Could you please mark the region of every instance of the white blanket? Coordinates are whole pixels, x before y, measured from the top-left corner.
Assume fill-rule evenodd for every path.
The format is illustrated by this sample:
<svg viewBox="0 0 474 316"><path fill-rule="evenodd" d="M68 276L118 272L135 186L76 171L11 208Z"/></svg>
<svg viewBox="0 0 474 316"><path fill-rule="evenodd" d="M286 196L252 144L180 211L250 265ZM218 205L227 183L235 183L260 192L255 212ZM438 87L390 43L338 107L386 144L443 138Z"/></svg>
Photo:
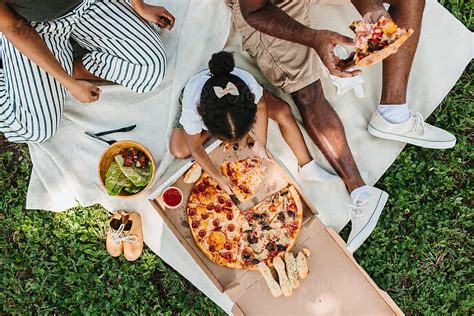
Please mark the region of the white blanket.
<svg viewBox="0 0 474 316"><path fill-rule="evenodd" d="M246 54L240 52L240 36L232 31L229 37L230 13L222 0L153 0L167 7L177 18L175 29L170 33L162 32L169 59L168 70L164 83L155 91L140 96L119 86L104 86L100 102L89 105L80 104L71 99L67 100L65 112L57 135L47 143L29 145L33 166L27 201L27 209L63 210L79 204L85 206L99 203L110 210L118 209L137 210L143 217L145 241L150 248L205 293L225 310L230 311L232 304L228 297L218 292L202 271L193 264L192 260L162 221L145 197L125 201L107 196L100 186L97 174L98 158L107 145L85 136L84 131L96 132L136 124L137 128L131 133L111 135L115 139L132 139L142 143L150 149L159 163L155 187L162 178L172 174L184 162L174 161L168 151L168 140L175 115L178 96L187 79L199 70L204 69L211 54L225 47L235 51L238 66L250 71L262 80L261 75ZM466 65L473 57L473 34L435 1L427 1L420 45L411 75L408 101L412 107L427 116L436 108L458 79ZM379 64L364 71L366 97L358 100L351 91L336 99L335 87L330 84L327 74L323 74L323 83L327 97L339 114L345 126L351 147L364 179L369 183L374 184L393 162L403 148L403 144L377 139L369 135L366 130L371 114L376 108L381 87L381 68ZM309 183L302 183L303 188L317 207L323 222L339 231L349 221L345 205L350 201L342 182L332 185L317 185ZM347 25L359 16L351 5L327 5L317 4L311 8L311 17L315 27L332 29L350 35ZM292 172L296 172L296 163L289 149L275 130L275 125L270 126L269 147L288 167ZM322 166L330 167L313 144L312 151Z"/></svg>

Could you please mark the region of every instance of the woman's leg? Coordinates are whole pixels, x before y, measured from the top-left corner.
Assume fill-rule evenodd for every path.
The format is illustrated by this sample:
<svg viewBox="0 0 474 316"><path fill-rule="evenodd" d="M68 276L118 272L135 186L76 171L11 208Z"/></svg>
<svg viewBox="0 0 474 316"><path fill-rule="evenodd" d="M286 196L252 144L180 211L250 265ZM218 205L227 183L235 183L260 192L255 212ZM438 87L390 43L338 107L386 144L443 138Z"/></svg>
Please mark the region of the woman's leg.
<svg viewBox="0 0 474 316"><path fill-rule="evenodd" d="M285 101L274 95L270 91L265 91L265 100L267 109L268 117L277 122L280 130L284 139L296 156L299 166L302 166L310 162L312 158L307 147L300 129L292 114L290 106Z"/></svg>
<svg viewBox="0 0 474 316"><path fill-rule="evenodd" d="M173 156L180 159L184 159L189 158L191 154L186 142L184 129L180 128L174 128L171 135L170 140L170 151ZM201 139L202 145L211 138L211 134L207 131L201 132Z"/></svg>
<svg viewBox="0 0 474 316"><path fill-rule="evenodd" d="M16 49L10 42L3 38L3 74L0 70L0 130L10 142L42 142L52 137L57 131L62 113L66 91L55 79L33 63ZM70 21L66 20L59 22L48 22L40 24L36 29L52 52L68 73L72 73L72 48L69 43Z"/></svg>
<svg viewBox="0 0 474 316"><path fill-rule="evenodd" d="M79 44L91 52L83 57L82 61L86 70L97 77L123 85L136 92L142 93L150 91L156 88L164 78L166 63L166 57L159 33L152 25L140 18L126 1L102 1L92 4L80 18L72 35L73 39Z"/></svg>

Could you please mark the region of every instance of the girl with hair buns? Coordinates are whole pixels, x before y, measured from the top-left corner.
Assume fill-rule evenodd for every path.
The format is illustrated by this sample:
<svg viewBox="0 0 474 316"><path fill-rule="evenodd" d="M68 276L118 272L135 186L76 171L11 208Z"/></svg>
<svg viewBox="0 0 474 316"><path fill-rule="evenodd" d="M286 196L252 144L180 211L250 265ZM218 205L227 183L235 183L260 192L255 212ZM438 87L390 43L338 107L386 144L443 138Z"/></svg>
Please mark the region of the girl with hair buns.
<svg viewBox="0 0 474 316"><path fill-rule="evenodd" d="M256 138L252 151L255 156L269 159L266 152L268 117L277 122L283 137L288 144L298 160L300 177L305 180L326 182L339 180L339 177L330 174L317 165L311 156L305 143L301 132L291 112L290 106L284 101L261 87L253 76L247 72L235 67L233 54L223 51L213 55L209 63L209 69L202 71L189 80L183 92L181 103L182 107L180 117L171 135L170 150L173 155L178 158L187 158L191 155L196 161L227 193L232 194L231 184L218 170L211 161L202 145L207 140L213 136L228 142L237 142L247 136L248 132L253 128Z"/></svg>

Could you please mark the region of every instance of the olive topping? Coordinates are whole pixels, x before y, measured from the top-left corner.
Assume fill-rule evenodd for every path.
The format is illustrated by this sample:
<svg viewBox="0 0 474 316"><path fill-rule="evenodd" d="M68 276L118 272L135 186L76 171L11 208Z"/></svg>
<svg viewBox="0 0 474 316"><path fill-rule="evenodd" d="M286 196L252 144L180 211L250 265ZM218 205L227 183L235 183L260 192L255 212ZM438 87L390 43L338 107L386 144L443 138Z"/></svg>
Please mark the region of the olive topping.
<svg viewBox="0 0 474 316"><path fill-rule="evenodd" d="M246 252L242 254L244 255L242 256L244 260L247 260L251 258L249 257L251 257L249 253Z"/></svg>
<svg viewBox="0 0 474 316"><path fill-rule="evenodd" d="M278 243L277 248L279 251L285 251L287 247L287 246L279 244Z"/></svg>
<svg viewBox="0 0 474 316"><path fill-rule="evenodd" d="M284 222L285 220L285 214L283 212L279 212L281 213L278 213L277 218L280 222Z"/></svg>
<svg viewBox="0 0 474 316"><path fill-rule="evenodd" d="M266 248L268 251L273 252L275 249L275 244L273 242L269 242L268 244L267 242Z"/></svg>
<svg viewBox="0 0 474 316"><path fill-rule="evenodd" d="M257 214L253 214L253 218L256 220L260 219L263 217L261 215L256 213Z"/></svg>
<svg viewBox="0 0 474 316"><path fill-rule="evenodd" d="M270 224L266 222L262 222L262 229L265 231L267 231L271 229L270 225L268 225Z"/></svg>
<svg viewBox="0 0 474 316"><path fill-rule="evenodd" d="M295 214L296 216L295 212L291 211L289 211L287 212L289 217L294 218L295 218Z"/></svg>
<svg viewBox="0 0 474 316"><path fill-rule="evenodd" d="M252 258L252 263L257 264L261 261L260 260L255 258L253 260Z"/></svg>
<svg viewBox="0 0 474 316"><path fill-rule="evenodd" d="M256 244L258 242L258 238L255 236L250 236L248 240L250 244Z"/></svg>

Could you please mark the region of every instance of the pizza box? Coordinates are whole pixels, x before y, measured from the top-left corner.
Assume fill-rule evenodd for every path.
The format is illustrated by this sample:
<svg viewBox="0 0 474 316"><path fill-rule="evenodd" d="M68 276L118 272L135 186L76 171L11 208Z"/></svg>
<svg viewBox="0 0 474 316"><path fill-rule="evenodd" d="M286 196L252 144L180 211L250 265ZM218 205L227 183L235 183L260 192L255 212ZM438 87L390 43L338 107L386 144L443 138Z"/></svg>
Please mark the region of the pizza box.
<svg viewBox="0 0 474 316"><path fill-rule="evenodd" d="M193 165L193 160L181 161L181 165L171 177L159 180L158 187L150 196L150 202L198 265L220 291L228 295L235 304L232 311L234 315L348 315L403 315L403 313L388 295L377 286L346 249L345 243L333 229L325 227L317 216L317 211L302 191L299 185L277 158L273 157L272 162L265 162L267 176L254 197L245 203L238 204L239 209L246 209L290 184L295 186L301 197L304 210L304 214L302 227L292 251L295 255L304 247L310 249L312 255L308 258L309 276L300 281L300 287L294 290L291 297L273 297L264 279L258 271L230 269L213 263L202 253L193 240L187 220L186 203L194 184L185 184L183 180L185 172ZM211 142L206 149L211 159L217 166L224 161L240 160L251 156L250 144L253 140L249 137L237 150L219 141ZM184 204L176 209L167 209L160 201L160 193L170 185L181 188L184 196Z"/></svg>

